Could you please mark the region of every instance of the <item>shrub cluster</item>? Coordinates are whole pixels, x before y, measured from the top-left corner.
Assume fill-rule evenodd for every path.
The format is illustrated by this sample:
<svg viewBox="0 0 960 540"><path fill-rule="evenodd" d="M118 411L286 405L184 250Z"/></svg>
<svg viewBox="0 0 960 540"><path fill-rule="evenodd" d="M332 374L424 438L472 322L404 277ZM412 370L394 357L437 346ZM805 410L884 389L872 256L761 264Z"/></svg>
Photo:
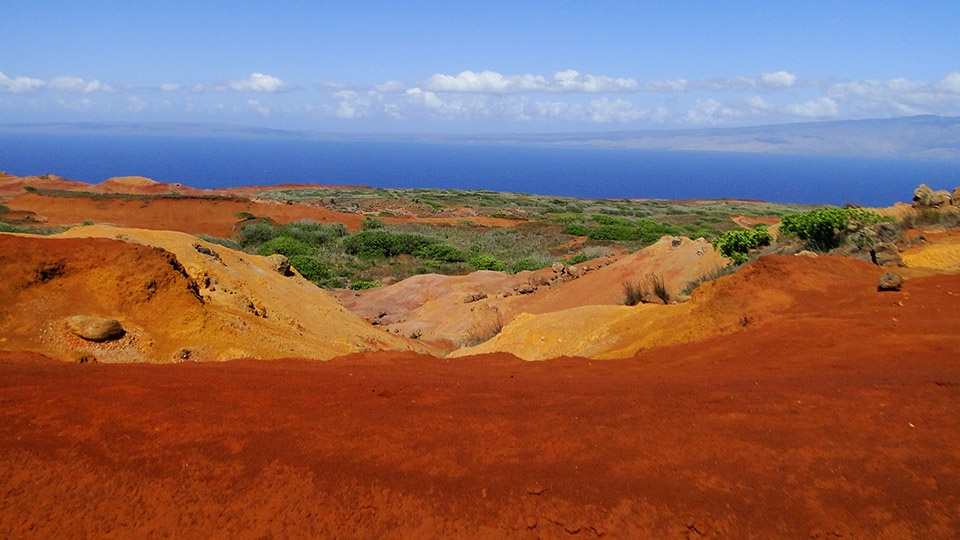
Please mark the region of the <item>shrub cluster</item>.
<svg viewBox="0 0 960 540"><path fill-rule="evenodd" d="M779 229L782 234L796 236L810 248L818 251L825 252L840 246L850 232L857 231L867 226L886 221L893 221L894 218L882 216L873 211L855 208L822 207L803 213L790 214L783 217Z"/></svg>
<svg viewBox="0 0 960 540"><path fill-rule="evenodd" d="M563 232L567 234L578 236L587 236L590 240L607 241L642 242L648 244L654 243L664 236L682 234L682 230L674 225L657 222L648 218L630 219L622 217L600 214L592 216L590 224L578 223L570 223L565 226Z"/></svg>
<svg viewBox="0 0 960 540"><path fill-rule="evenodd" d="M463 252L437 239L417 234L407 233L395 233L379 230L369 230L359 232L343 238L341 245L346 253L364 258L386 258L401 255L411 255L427 259L445 262L463 262L468 259Z"/></svg>
<svg viewBox="0 0 960 540"><path fill-rule="evenodd" d="M719 251L722 256L732 259L737 264L744 264L748 259L750 250L769 245L773 238L765 225L758 225L754 230L744 229L740 229L727 232L716 238L713 242L714 247Z"/></svg>

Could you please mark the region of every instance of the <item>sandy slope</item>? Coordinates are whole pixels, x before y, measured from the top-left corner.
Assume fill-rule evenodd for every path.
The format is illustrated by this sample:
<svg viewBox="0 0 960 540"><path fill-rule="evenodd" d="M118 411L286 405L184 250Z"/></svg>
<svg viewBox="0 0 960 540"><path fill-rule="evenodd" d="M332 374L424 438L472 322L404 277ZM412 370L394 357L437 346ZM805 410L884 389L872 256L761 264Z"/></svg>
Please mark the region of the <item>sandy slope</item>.
<svg viewBox="0 0 960 540"><path fill-rule="evenodd" d="M812 258L788 256L767 256L733 274L705 284L694 292L691 302L680 305L604 306L561 311L535 316L520 316L494 338L478 346L459 350L452 356L464 356L477 353L507 352L529 360L540 360L561 355L573 355L597 358L620 358L632 356L639 351L670 344L695 341L740 330L748 326L760 324L774 318L820 316L822 304L833 297L867 306L884 305L890 298L876 291L878 277L883 271L874 265L854 260L829 257Z"/></svg>
<svg viewBox="0 0 960 540"><path fill-rule="evenodd" d="M1 235L0 265L4 272L0 310L0 348L34 350L60 359L73 359L88 353L101 361L129 361L222 360L241 357L270 358L297 356L324 359L356 351L425 349L414 341L383 333L338 304L329 294L298 276L286 277L272 269L265 258L240 253L176 232L94 226L76 228L54 238ZM118 319L129 332L120 342L92 344L67 333L63 320L71 315L92 315ZM39 267L60 266L62 273L44 281L35 277ZM212 250L216 257L199 252L196 245Z"/></svg>

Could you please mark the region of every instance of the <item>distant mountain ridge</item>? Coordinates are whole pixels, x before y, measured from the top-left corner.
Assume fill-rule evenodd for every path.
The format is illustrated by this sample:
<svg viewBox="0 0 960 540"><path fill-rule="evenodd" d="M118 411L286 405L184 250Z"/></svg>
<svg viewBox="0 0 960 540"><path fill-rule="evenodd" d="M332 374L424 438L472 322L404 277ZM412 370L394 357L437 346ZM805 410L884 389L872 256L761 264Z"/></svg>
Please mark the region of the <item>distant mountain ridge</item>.
<svg viewBox="0 0 960 540"><path fill-rule="evenodd" d="M500 144L601 148L632 148L646 150L753 153L823 156L907 158L937 160L960 160L960 117L944 117L928 115L883 119L829 121L728 128L611 131L526 134L466 134L332 133L304 130L288 130L228 124L192 123L118 123L0 124L0 134L56 134L60 133L112 135L278 138L333 140L373 140Z"/></svg>

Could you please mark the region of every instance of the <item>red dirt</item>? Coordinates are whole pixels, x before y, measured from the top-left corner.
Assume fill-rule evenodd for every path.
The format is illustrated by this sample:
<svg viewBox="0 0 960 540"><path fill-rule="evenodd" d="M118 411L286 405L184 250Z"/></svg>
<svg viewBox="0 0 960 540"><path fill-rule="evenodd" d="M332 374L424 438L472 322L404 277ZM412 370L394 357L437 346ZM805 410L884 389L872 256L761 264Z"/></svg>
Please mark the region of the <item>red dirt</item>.
<svg viewBox="0 0 960 540"><path fill-rule="evenodd" d="M832 321L825 315L782 319L695 343L652 350L628 360L561 359L527 364L502 355L449 360L395 353L346 357L326 363L294 361L167 365L57 365L9 361L0 363L0 459L5 465L0 473L0 535L7 537L443 537L557 537L569 535L651 538L678 537L945 538L960 535L960 370L955 339L960 304L947 293L960 291L960 277L915 278L887 300L900 308L903 332L888 330L888 321L850 319L879 308L873 304L856 313L849 304Z"/></svg>
<svg viewBox="0 0 960 540"><path fill-rule="evenodd" d="M238 222L237 213L248 212L259 217L268 217L281 224L303 219L310 219L322 222L340 222L352 229L359 229L363 216L336 212L314 206L260 203L247 200L209 197L159 198L110 198L96 199L84 197L53 197L27 193L14 198L5 203L11 210L35 212L38 220L49 226L76 225L89 221L114 224L118 226L178 231L193 234L207 234L220 237L232 237L237 231L233 229Z"/></svg>

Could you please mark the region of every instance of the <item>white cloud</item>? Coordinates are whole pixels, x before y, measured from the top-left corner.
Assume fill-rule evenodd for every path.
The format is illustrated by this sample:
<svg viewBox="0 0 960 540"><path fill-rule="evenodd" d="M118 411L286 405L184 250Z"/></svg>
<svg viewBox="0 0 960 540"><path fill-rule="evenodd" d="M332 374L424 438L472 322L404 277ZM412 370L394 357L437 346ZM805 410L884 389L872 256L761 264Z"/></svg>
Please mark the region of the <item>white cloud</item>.
<svg viewBox="0 0 960 540"><path fill-rule="evenodd" d="M46 82L40 79L19 76L14 78L9 77L0 71L0 92L4 92L18 94L31 93L45 86Z"/></svg>
<svg viewBox="0 0 960 540"><path fill-rule="evenodd" d="M792 87L797 83L798 77L795 75L785 71L780 71L772 73L765 73L761 75L760 80L763 85L768 88L787 88Z"/></svg>
<svg viewBox="0 0 960 540"><path fill-rule="evenodd" d="M430 91L440 92L494 93L492 94L539 91L543 89L547 83L543 77L531 75L517 75L507 76L491 71L476 72L470 71L464 71L455 76L440 74L433 75L418 85Z"/></svg>
<svg viewBox="0 0 960 540"><path fill-rule="evenodd" d="M101 83L99 80L87 81L81 78L69 76L58 76L50 79L47 83L46 87L53 90L76 93L84 93L86 94L98 91L110 92L114 91L114 87Z"/></svg>
<svg viewBox="0 0 960 540"><path fill-rule="evenodd" d="M941 91L960 94L960 72L953 72L948 74L934 86Z"/></svg>
<svg viewBox="0 0 960 540"><path fill-rule="evenodd" d="M674 80L652 81L644 82L643 89L648 92L667 93L679 93L687 91L689 89L690 85L688 81L684 79L678 79Z"/></svg>
<svg viewBox="0 0 960 540"><path fill-rule="evenodd" d="M274 76L261 73L253 73L248 79L228 81L217 87L218 90L227 90L239 92L278 93L287 92L292 90L296 87Z"/></svg>
<svg viewBox="0 0 960 540"><path fill-rule="evenodd" d="M784 107L785 112L793 116L811 119L830 118L839 116L840 112L838 103L834 100L828 97L823 97L797 104L790 104Z"/></svg>
<svg viewBox="0 0 960 540"><path fill-rule="evenodd" d="M374 90L378 92L385 93L401 93L407 90L407 86L404 82L395 80L391 80L386 82L379 85L374 86Z"/></svg>
<svg viewBox="0 0 960 540"><path fill-rule="evenodd" d="M160 90L164 92L175 92L180 90L181 86L178 84L169 83L165 83L160 86Z"/></svg>
<svg viewBox="0 0 960 540"><path fill-rule="evenodd" d="M605 97L590 102L590 116L592 121L596 123L628 123L637 121L646 118L648 114L647 110L640 108L628 101L621 99L616 99L612 100Z"/></svg>
<svg viewBox="0 0 960 540"><path fill-rule="evenodd" d="M435 92L497 94L532 93L604 93L635 92L641 89L636 80L629 78L615 78L604 76L584 75L575 70L567 70L555 73L551 79L538 75L527 74L521 75L506 75L491 71L476 72L464 71L457 75L436 74L417 84L424 89Z"/></svg>

